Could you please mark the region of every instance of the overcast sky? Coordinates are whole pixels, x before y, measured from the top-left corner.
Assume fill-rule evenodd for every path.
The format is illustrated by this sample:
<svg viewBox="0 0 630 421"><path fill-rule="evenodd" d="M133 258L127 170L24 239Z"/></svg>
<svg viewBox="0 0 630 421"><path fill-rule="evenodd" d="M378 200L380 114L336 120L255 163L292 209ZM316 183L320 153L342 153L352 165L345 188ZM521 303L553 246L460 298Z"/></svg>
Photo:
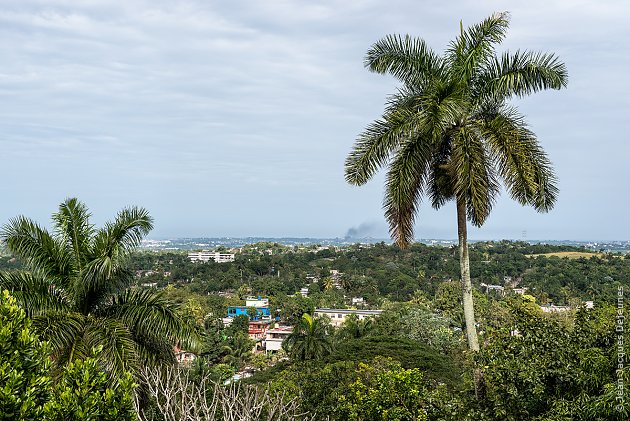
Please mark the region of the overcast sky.
<svg viewBox="0 0 630 421"><path fill-rule="evenodd" d="M568 90L543 92L517 102L555 165L560 182L560 195L555 209L544 215L516 204L504 193L483 229L471 231L472 239L521 239L525 230L527 239L629 240L629 182L630 60L630 5L625 1L536 0L528 1L307 1L15 0L2 2L0 12L0 160L3 178L0 184L0 223L22 213L45 224L63 198L76 195L89 206L98 225L124 206L134 204L148 208L156 222L151 238L194 236L344 236L350 227L360 227L361 234L387 237L382 208L383 174L361 188L345 184L342 165L357 135L382 112L385 99L397 86L395 79L366 71L362 59L371 44L389 33L406 33L424 38L436 51L443 51L458 32L460 19L469 26L495 11L509 10L513 19L503 48L539 50L557 53L570 71ZM415 230L417 238L456 238L455 206L435 211L423 203Z"/></svg>

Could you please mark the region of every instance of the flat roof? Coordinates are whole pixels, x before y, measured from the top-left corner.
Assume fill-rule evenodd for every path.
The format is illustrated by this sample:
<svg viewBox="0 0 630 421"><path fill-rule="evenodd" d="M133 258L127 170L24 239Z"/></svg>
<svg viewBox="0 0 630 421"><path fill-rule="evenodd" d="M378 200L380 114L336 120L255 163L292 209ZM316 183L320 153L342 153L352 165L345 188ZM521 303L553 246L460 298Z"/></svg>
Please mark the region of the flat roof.
<svg viewBox="0 0 630 421"><path fill-rule="evenodd" d="M358 314L356 313L365 314L369 314L376 315L381 314L384 310L377 310L355 309L333 309L323 308L315 309L315 313L335 313Z"/></svg>

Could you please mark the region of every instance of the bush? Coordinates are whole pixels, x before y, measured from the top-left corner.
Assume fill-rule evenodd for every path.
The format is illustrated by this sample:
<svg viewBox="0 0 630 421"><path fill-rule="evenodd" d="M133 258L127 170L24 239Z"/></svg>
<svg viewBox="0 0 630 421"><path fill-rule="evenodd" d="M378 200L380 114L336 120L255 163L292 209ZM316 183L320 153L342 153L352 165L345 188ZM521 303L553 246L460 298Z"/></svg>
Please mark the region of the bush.
<svg viewBox="0 0 630 421"><path fill-rule="evenodd" d="M0 295L0 420L39 420L43 418L45 403L50 400L51 386L49 350L46 342L41 342L31 330L31 320L27 318L24 310L17 306L14 298L9 295L8 291L3 291Z"/></svg>
<svg viewBox="0 0 630 421"><path fill-rule="evenodd" d="M135 386L130 373L126 373L119 379L110 383L106 375L99 367L96 358L89 358L84 361L80 360L70 363L61 379L53 388L53 401L46 406L47 418L52 421L114 421L118 420L125 421L131 421L137 419L133 404L133 390ZM101 349L96 349L95 356L99 353Z"/></svg>
<svg viewBox="0 0 630 421"><path fill-rule="evenodd" d="M71 362L56 384L53 385L50 374L51 364L48 345L30 331L31 321L6 290L0 296L0 420L46 420L54 421L69 420L86 421L133 420L137 419L133 404L133 391L135 386L129 373L125 373L120 379L108 379L105 373L100 367L97 359L100 348L94 350L95 357Z"/></svg>

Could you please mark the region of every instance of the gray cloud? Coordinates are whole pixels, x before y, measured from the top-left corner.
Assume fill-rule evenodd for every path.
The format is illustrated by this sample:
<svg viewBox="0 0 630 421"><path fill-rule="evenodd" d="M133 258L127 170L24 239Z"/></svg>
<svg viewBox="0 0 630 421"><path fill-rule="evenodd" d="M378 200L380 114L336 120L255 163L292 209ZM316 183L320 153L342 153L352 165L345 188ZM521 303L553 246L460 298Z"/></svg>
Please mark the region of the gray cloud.
<svg viewBox="0 0 630 421"><path fill-rule="evenodd" d="M453 2L379 1L255 1L215 2L23 0L4 6L0 13L0 137L3 183L0 222L22 212L44 221L60 200L69 195L79 195L103 218L131 201L147 206L158 219L155 235L300 235L333 236L359 220L381 221L382 174L362 189L345 185L342 163L357 134L382 112L385 97L396 89L394 80L364 71L362 56L371 43L392 31L422 36L440 52L457 32L460 19L470 25L498 9L510 10L514 19L504 48L555 51L567 62L571 83L566 91L545 93L515 102L526 115L555 164L561 181L561 197L554 212L541 216L502 197L485 227L471 233L480 237L514 237L527 228L529 238L629 238L630 230L623 221L629 175L624 123L630 109L630 83L626 77L630 54L623 41L629 34L625 20L630 8L622 1L459 1ZM417 237L455 237L454 209L435 212L423 204L418 220Z"/></svg>

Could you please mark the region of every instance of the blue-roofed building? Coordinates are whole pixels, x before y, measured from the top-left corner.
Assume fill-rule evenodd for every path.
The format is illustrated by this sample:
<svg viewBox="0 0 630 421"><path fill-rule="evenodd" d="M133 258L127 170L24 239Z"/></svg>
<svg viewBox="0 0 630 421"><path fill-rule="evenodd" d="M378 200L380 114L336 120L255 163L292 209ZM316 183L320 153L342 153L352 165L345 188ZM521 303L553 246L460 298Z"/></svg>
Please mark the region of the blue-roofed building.
<svg viewBox="0 0 630 421"><path fill-rule="evenodd" d="M253 307L241 306L229 306L228 309L228 317L231 318L241 315L249 316L247 310ZM271 313L269 307L256 307L257 315L253 320L263 319L270 318Z"/></svg>

